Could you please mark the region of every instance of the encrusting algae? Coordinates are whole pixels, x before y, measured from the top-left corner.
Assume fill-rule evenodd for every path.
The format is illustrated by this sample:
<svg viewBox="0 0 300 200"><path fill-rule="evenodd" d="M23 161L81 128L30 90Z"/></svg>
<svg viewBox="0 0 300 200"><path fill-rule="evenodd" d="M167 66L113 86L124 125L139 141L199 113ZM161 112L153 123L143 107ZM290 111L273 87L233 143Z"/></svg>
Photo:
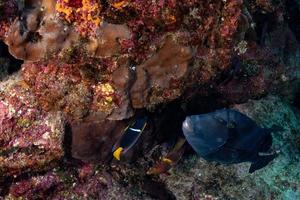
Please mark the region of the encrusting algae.
<svg viewBox="0 0 300 200"><path fill-rule="evenodd" d="M90 36L95 35L96 28L100 26L102 21L101 17L100 16L101 7L97 2L96 0L57 0L57 2L55 8L56 10L61 16L64 19L69 23L73 23L75 26L77 31L83 36Z"/></svg>

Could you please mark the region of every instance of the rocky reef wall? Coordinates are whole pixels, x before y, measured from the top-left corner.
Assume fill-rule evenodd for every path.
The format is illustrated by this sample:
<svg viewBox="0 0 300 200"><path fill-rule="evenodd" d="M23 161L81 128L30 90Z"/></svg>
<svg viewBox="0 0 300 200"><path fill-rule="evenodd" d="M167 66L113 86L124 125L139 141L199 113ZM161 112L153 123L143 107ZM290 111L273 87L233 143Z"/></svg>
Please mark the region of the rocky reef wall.
<svg viewBox="0 0 300 200"><path fill-rule="evenodd" d="M0 111L0 196L6 199L20 198L29 199L45 198L54 199L77 199L82 197L86 199L111 199L116 198L137 199L299 199L299 170L299 144L299 111L290 104L299 108L300 66L300 21L299 0L206 0L165 0L161 1L117 0L100 1L96 0L0 0ZM213 165L195 156L189 147L181 153L169 176L164 174L151 176L146 173L157 160L173 148L178 138L182 136L181 124L186 115L209 112L221 107L234 107L266 127L274 125L281 127L281 131L274 133L274 147L280 149L282 153L271 165L252 175L247 175L245 164L226 167ZM112 159L112 149L125 127L145 112L151 119L140 140L127 155L127 162L118 162Z"/></svg>

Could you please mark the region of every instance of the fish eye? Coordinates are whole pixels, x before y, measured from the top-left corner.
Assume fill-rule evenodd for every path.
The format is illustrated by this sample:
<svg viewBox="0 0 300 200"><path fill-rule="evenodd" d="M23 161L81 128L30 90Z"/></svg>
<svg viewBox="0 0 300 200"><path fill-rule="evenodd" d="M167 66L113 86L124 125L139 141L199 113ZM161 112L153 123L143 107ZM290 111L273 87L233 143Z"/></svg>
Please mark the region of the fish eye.
<svg viewBox="0 0 300 200"><path fill-rule="evenodd" d="M190 122L189 124L189 121L191 120L186 119L183 123L183 129L184 129L189 132L193 132L193 128Z"/></svg>
<svg viewBox="0 0 300 200"><path fill-rule="evenodd" d="M230 121L229 123L228 121L227 128L235 128L236 127L236 123L232 121Z"/></svg>

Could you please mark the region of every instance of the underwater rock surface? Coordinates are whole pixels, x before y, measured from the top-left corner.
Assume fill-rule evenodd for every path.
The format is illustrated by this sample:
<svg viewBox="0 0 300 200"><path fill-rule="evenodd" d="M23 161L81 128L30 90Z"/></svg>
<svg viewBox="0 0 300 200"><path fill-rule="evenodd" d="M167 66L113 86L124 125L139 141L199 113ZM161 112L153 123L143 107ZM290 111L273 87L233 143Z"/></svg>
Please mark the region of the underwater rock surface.
<svg viewBox="0 0 300 200"><path fill-rule="evenodd" d="M0 173L1 171L0 181L3 177L20 175L21 173L39 171L51 168L55 162L60 160L64 153L62 143L64 131L64 119L62 115L58 113L47 113L40 110L37 106L34 96L30 92L28 86L20 77L18 74L6 81L0 84L0 168Z"/></svg>
<svg viewBox="0 0 300 200"><path fill-rule="evenodd" d="M268 191L279 199L295 199L300 198L300 187L299 183L300 175L299 171L300 167L300 151L299 147L300 131L300 114L298 109L290 106L279 98L272 96L268 97L258 101L250 101L245 104L235 106L236 109L247 114L265 127L277 127L273 134L273 148L280 150L279 156L274 160L272 165L261 171L253 178L258 187L265 189L263 192Z"/></svg>
<svg viewBox="0 0 300 200"><path fill-rule="evenodd" d="M171 175L164 178L168 187L175 195L179 199L204 199L206 198L219 199L297 199L300 197L300 186L299 181L300 175L299 171L300 167L299 141L300 137L300 115L298 110L291 106L280 98L275 96L269 96L259 100L252 100L244 104L234 105L233 108L245 114L253 119L259 124L265 127L277 126L278 131L273 132L273 148L281 151L278 157L274 159L271 163L264 168L255 172L253 175L248 174L248 170L250 163L244 163L231 166L217 166L202 159L192 155L170 171Z"/></svg>

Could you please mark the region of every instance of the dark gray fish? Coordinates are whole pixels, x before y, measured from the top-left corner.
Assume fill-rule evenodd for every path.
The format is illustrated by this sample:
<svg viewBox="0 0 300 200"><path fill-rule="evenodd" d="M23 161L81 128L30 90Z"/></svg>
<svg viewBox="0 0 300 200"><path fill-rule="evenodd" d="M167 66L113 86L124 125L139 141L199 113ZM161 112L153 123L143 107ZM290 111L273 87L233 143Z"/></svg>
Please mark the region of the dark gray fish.
<svg viewBox="0 0 300 200"><path fill-rule="evenodd" d="M272 129L260 128L252 119L241 113L231 109L221 109L211 113L198 115L188 116L183 123L182 129L187 141L200 156L209 161L215 161L222 164L231 164L245 162L251 162L252 164L249 171L251 173L265 166L277 156L277 154L268 152L272 145L272 137L271 135Z"/></svg>

